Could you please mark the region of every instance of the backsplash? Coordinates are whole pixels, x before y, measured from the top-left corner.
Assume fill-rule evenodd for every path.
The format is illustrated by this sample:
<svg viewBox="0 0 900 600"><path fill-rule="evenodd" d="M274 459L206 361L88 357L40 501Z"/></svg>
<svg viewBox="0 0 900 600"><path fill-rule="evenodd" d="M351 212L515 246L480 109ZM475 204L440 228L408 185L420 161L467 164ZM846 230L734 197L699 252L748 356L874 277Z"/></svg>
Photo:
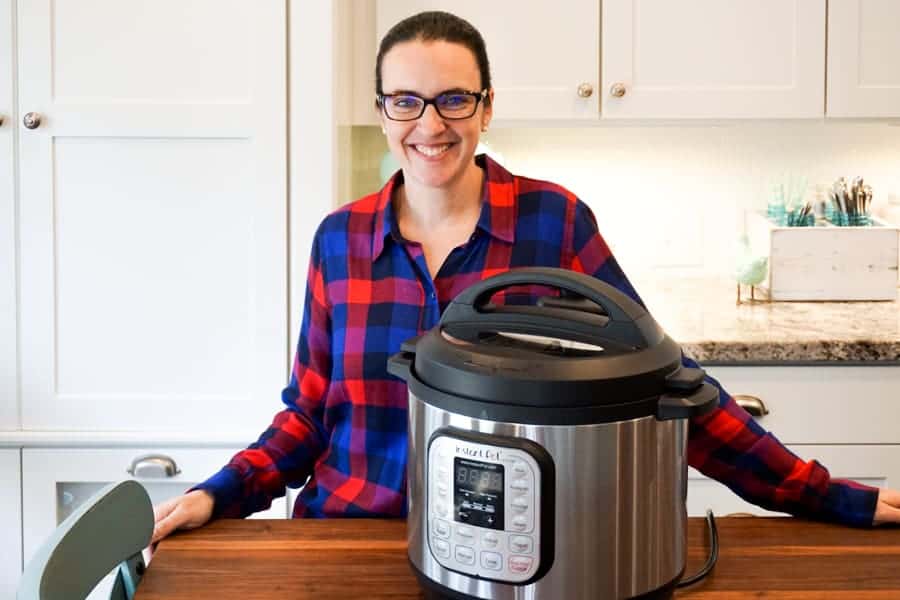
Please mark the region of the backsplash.
<svg viewBox="0 0 900 600"><path fill-rule="evenodd" d="M849 179L860 174L875 189L874 212L886 203L889 193L900 194L900 127L882 122L783 121L743 122L724 123L637 125L630 124L561 128L530 128L494 127L482 139L508 169L516 173L553 181L566 187L590 205L597 217L601 232L627 272L646 275L662 269L669 275L731 275L745 209L763 209L773 183L806 177L808 200L813 198L816 184L829 184L841 175ZM379 163L387 150L379 127L352 127L343 138L352 148L352 168L343 170L341 190L348 190L348 201L380 187Z"/></svg>

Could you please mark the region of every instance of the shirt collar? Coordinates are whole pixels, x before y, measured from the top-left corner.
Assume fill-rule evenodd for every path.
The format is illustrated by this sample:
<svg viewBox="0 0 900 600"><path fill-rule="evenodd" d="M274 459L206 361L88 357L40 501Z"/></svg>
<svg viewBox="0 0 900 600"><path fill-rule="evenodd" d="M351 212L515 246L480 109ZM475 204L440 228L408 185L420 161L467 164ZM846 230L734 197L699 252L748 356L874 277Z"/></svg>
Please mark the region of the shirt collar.
<svg viewBox="0 0 900 600"><path fill-rule="evenodd" d="M504 242L511 243L515 242L515 222L516 204L515 177L503 167L484 153L475 157L475 161L486 173L482 193L482 205L477 227L489 235ZM372 255L373 261L381 255L385 245L385 240L389 235L394 241L402 242L391 200L394 190L403 183L403 172L398 170L386 183L378 194L374 219Z"/></svg>

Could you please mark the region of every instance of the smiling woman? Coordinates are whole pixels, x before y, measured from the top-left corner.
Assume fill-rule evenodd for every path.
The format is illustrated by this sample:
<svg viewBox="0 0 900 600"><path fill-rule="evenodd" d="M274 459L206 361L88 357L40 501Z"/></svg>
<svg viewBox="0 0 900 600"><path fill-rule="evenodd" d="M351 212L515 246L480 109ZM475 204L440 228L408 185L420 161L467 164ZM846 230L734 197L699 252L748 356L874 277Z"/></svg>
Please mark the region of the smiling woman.
<svg viewBox="0 0 900 600"><path fill-rule="evenodd" d="M428 11L399 22L382 40L376 67L376 105L387 142L400 167L382 189L346 205L323 219L314 239L302 324L290 382L281 395L285 406L261 437L195 490L158 508L156 540L177 528L201 525L212 517L243 516L265 508L288 487L302 487L294 507L294 517L363 516L406 516L407 506L408 397L405 383L387 372L387 359L407 340L435 327L450 301L477 282L498 273L522 267L554 267L587 274L612 286L644 306L607 245L588 206L560 185L512 174L487 156L474 154L481 134L491 122L494 98L484 41L471 24L448 13ZM711 413L691 418L687 451L688 461L706 475L722 481L742 497L768 509L859 526L900 519L897 495L852 482L832 479L822 464L800 460L750 417L714 379L705 378L718 392L717 404ZM697 368L697 362L681 354L684 367Z"/></svg>

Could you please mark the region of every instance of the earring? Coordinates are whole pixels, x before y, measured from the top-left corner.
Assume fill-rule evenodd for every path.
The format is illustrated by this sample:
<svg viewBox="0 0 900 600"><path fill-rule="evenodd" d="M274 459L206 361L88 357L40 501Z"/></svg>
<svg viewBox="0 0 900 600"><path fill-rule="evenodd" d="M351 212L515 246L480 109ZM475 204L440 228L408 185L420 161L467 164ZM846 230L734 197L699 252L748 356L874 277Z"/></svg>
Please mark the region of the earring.
<svg viewBox="0 0 900 600"><path fill-rule="evenodd" d="M481 130L483 132L487 132L488 130L488 129L487 125L484 125Z"/></svg>
<svg viewBox="0 0 900 600"><path fill-rule="evenodd" d="M382 126L381 129L382 134L385 135L386 135L386 130L384 126Z"/></svg>

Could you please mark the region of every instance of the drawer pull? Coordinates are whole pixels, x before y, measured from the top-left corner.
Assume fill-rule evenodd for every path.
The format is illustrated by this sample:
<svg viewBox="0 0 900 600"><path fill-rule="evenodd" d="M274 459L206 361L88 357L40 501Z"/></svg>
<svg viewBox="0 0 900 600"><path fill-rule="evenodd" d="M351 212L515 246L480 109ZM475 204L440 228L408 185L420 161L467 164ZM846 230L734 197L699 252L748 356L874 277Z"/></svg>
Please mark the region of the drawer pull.
<svg viewBox="0 0 900 600"><path fill-rule="evenodd" d="M174 460L168 456L157 454L151 454L138 457L133 460L127 471L131 476L142 478L152 478L156 479L173 477L181 472Z"/></svg>
<svg viewBox="0 0 900 600"><path fill-rule="evenodd" d="M740 406L752 416L759 418L769 414L769 410L761 399L757 397L748 395L734 395L733 397L736 402Z"/></svg>

